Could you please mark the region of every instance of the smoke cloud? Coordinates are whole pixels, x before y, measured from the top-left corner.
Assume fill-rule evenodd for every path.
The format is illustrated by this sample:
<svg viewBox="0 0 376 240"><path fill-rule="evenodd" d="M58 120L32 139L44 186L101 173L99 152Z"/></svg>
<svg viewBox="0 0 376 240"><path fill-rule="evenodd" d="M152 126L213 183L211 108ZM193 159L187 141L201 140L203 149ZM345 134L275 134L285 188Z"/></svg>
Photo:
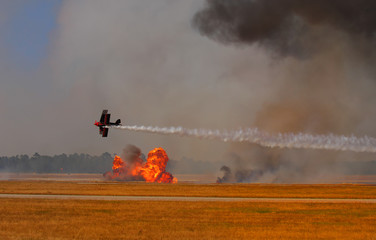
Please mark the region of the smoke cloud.
<svg viewBox="0 0 376 240"><path fill-rule="evenodd" d="M348 0L335 0L331 1L321 0L314 1L308 0L242 0L236 1L208 0L205 8L197 13L193 19L193 23L200 33L220 42L227 44L258 44L284 55L302 56L306 56L322 49L323 44L333 44L330 41L333 34L337 32L343 32L349 36L354 37L352 41L363 44L361 40L373 41L375 37L376 23L376 3L371 0L362 0L358 1Z"/></svg>
<svg viewBox="0 0 376 240"><path fill-rule="evenodd" d="M52 146L48 151L56 151L63 146L74 151L113 152L123 148L125 143L132 143L143 149L152 149L157 145L168 149L169 155L178 160L184 156L198 160L213 161L221 158L226 151L226 144L210 142L203 144L200 140L169 137L136 133L125 133L110 129L109 138L105 139L100 138L96 129L92 124L99 116L102 109L109 109L113 118L121 118L123 124L137 124L166 126L179 125L189 128L232 128L242 126L249 126L254 110L260 108L259 101L274 90L255 91L268 82L242 83L242 79L252 75L256 78L267 79L267 57L261 51L250 49L245 51L238 49L229 49L202 38L191 26L191 18L202 6L202 0L162 1L144 1L130 0L107 3L87 1L64 1L59 17L60 27L54 36L53 47L51 51L50 63L54 82L55 96L60 102L55 106L60 112L50 111L52 115L47 118L56 120L50 125L69 124L72 131L63 131L55 128L53 138L57 138L61 144ZM238 85L228 80L229 78L239 79ZM76 133L72 140L72 132ZM254 90L249 94L250 87ZM247 63L253 63L250 68Z"/></svg>
<svg viewBox="0 0 376 240"><path fill-rule="evenodd" d="M203 35L223 44L241 48L254 47L263 49L276 60L270 71L278 69L278 74L271 76L276 79L268 87L275 89L272 95L263 99L262 107L258 112L252 124L270 132L301 132L317 134L336 134L375 135L375 127L370 125L369 118L375 119L375 111L372 106L376 99L371 92L375 90L375 57L376 3L370 0L352 1L330 1L272 0L268 1L256 0L224 1L218 0L208 0L203 8L194 15L192 25ZM224 177L218 181L300 182L323 181L336 175L341 175L343 171L342 160L375 158L371 155L347 156L336 152L328 153L320 151L276 150L272 151L250 145L232 145L231 151L235 157L228 157L235 171L230 172L228 166L224 172Z"/></svg>
<svg viewBox="0 0 376 240"><path fill-rule="evenodd" d="M125 162L128 167L132 169L134 168L134 165L141 165L144 161L141 157L141 150L137 147L133 145L129 144L124 147L122 155L122 158Z"/></svg>

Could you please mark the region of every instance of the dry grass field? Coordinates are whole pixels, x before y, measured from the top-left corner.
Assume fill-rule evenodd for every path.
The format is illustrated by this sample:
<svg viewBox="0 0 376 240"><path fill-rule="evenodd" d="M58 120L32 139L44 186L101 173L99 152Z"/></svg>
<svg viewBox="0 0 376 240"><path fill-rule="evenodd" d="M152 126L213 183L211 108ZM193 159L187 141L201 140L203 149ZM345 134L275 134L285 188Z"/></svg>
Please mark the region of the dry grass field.
<svg viewBox="0 0 376 240"><path fill-rule="evenodd" d="M153 201L120 201L74 200L26 199L0 198L0 239L169 239L376 239L376 204L368 203L355 203L281 202L209 202L197 201L193 202ZM101 195L158 196L243 197L312 198L353 198L357 199L376 198L376 186L340 184L336 185L287 185L265 184L163 184L103 182L25 181L0 181L0 193Z"/></svg>
<svg viewBox="0 0 376 240"><path fill-rule="evenodd" d="M220 197L268 197L291 198L369 198L376 199L376 186L368 185L332 184L319 184L315 185L301 184L284 185L280 184L164 184L138 183L94 182L84 182L38 181L0 181L0 193L48 194L67 194L90 195L118 195L141 196L169 196Z"/></svg>
<svg viewBox="0 0 376 240"><path fill-rule="evenodd" d="M376 239L376 204L337 204L315 203L251 203L237 202L233 203L215 202L167 202L145 201L82 201L60 200L10 199L0 199L0 239L146 239Z"/></svg>

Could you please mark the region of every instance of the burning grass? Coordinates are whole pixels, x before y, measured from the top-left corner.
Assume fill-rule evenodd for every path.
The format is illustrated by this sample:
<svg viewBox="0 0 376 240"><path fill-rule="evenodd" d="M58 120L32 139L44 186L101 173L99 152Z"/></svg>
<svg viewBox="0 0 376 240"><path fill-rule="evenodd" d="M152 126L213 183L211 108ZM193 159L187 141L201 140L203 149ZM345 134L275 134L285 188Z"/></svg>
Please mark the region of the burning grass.
<svg viewBox="0 0 376 240"><path fill-rule="evenodd" d="M141 196L185 196L208 197L277 197L310 198L376 198L376 186L368 185L361 185L339 184L329 185L325 184L313 185L288 185L266 184L178 184L168 184L124 182L88 182L84 183L70 182L36 181L0 181L0 193L48 194L66 194L89 195L118 195Z"/></svg>
<svg viewBox="0 0 376 240"><path fill-rule="evenodd" d="M299 203L250 203L240 202L236 203L212 202L181 202L177 204L173 202L139 201L82 201L60 200L8 199L0 199L0 239L254 239L287 239L315 239L319 238L330 239L371 239L375 237L376 227L376 204L357 204Z"/></svg>

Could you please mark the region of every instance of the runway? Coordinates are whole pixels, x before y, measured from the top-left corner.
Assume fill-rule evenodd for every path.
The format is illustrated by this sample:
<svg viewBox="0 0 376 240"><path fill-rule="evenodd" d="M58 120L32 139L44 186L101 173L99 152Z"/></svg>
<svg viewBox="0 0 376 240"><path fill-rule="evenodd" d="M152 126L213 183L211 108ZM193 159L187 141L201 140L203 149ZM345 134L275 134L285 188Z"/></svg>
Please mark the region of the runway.
<svg viewBox="0 0 376 240"><path fill-rule="evenodd" d="M376 199L346 199L314 198L247 198L225 197L175 197L167 196L169 197L159 196L112 196L104 195L106 196L94 195L54 195L32 194L0 194L0 198L7 198L30 199L45 199L68 200L88 200L111 201L173 201L196 202L286 202L319 203L376 203Z"/></svg>

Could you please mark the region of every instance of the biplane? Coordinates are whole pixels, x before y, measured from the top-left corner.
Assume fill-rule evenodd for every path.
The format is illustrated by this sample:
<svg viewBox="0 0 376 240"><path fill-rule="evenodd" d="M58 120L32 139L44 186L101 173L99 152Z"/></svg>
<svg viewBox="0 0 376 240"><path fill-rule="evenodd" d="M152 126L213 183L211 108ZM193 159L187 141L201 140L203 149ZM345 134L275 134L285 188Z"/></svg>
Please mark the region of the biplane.
<svg viewBox="0 0 376 240"><path fill-rule="evenodd" d="M101 117L99 122L95 121L95 124L98 128L99 126L99 134L103 136L101 137L107 137L108 135L109 127L112 126L117 126L121 125L121 120L119 119L115 121L117 122L110 122L110 118L111 114L108 113L108 110L103 110Z"/></svg>

